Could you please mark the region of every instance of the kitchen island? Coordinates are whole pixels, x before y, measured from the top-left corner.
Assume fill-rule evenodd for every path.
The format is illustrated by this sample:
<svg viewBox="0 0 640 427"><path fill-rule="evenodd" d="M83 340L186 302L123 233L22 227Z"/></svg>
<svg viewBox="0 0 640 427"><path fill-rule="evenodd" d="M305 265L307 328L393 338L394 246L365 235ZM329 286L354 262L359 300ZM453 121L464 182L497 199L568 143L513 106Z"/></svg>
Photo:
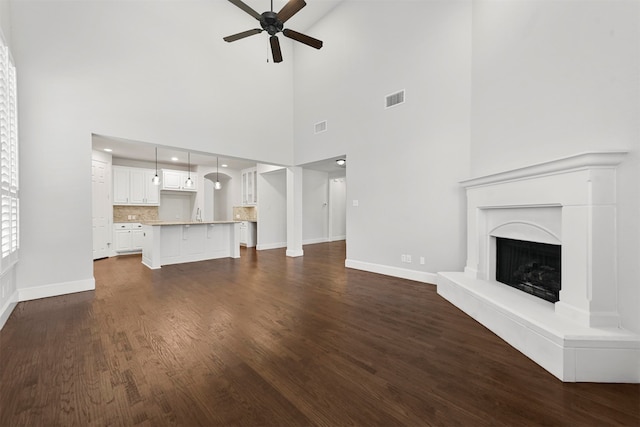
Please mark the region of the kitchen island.
<svg viewBox="0 0 640 427"><path fill-rule="evenodd" d="M187 221L149 221L142 223L143 236L142 263L152 269L159 269L163 265L167 265L230 257L235 259L240 257L240 240L239 221L207 221L203 222Z"/></svg>

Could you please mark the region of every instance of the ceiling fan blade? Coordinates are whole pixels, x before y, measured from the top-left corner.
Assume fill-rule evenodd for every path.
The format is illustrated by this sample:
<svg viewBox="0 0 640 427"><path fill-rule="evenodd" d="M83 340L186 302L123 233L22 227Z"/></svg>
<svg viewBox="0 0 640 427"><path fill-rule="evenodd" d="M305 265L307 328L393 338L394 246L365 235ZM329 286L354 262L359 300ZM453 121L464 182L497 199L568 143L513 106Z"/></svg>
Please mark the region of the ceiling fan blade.
<svg viewBox="0 0 640 427"><path fill-rule="evenodd" d="M274 35L270 37L270 41L273 59L274 63L279 63L283 60L279 42L278 37Z"/></svg>
<svg viewBox="0 0 640 427"><path fill-rule="evenodd" d="M306 6L306 2L303 0L290 0L277 14L278 20L283 23L289 19L305 6Z"/></svg>
<svg viewBox="0 0 640 427"><path fill-rule="evenodd" d="M229 0L232 4L237 5L236 6L252 16L256 19L259 20L261 19L261 14L260 14L253 9L242 1L240 0Z"/></svg>
<svg viewBox="0 0 640 427"><path fill-rule="evenodd" d="M288 29L284 29L283 34L287 37L317 49L320 49L323 45L322 41L311 37L293 30Z"/></svg>
<svg viewBox="0 0 640 427"><path fill-rule="evenodd" d="M264 30L260 29L252 29L243 32L228 36L223 38L223 40L227 42L231 42L247 37L261 33Z"/></svg>

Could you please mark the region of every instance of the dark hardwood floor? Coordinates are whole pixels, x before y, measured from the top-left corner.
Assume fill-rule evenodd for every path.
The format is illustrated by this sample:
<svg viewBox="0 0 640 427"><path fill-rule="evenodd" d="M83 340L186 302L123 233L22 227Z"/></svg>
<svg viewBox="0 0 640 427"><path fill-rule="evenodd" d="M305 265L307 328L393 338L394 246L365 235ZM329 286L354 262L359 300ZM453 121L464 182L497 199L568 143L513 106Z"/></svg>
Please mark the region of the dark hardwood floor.
<svg viewBox="0 0 640 427"><path fill-rule="evenodd" d="M303 258L286 258L283 250L261 251L242 249L242 259L224 259L172 266L152 271L141 265L139 255L95 261L96 291L20 303L0 333L0 426L143 425L345 426L445 425L470 426L497 425L568 425L573 426L640 425L640 384L564 384L437 295L434 286L344 268L345 248L343 242L306 246Z"/></svg>

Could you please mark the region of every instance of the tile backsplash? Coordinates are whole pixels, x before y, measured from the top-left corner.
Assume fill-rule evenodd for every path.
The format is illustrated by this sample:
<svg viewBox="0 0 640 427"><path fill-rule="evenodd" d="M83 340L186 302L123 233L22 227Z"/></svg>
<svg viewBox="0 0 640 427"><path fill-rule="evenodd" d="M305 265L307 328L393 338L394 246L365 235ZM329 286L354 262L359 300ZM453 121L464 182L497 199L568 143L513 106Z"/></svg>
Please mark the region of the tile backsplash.
<svg viewBox="0 0 640 427"><path fill-rule="evenodd" d="M137 222L154 220L158 220L158 206L113 206L113 223L122 222Z"/></svg>
<svg viewBox="0 0 640 427"><path fill-rule="evenodd" d="M257 210L255 206L234 206L233 209L233 220L242 221L257 221Z"/></svg>

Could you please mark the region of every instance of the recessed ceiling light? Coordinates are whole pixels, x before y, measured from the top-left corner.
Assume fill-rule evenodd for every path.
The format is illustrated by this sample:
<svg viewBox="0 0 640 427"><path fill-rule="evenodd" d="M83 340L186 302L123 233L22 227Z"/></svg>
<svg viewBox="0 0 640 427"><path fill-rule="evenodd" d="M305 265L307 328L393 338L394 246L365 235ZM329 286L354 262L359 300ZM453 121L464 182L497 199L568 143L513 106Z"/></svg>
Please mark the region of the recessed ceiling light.
<svg viewBox="0 0 640 427"><path fill-rule="evenodd" d="M104 151L107 152L112 152L113 150L109 148L104 148Z"/></svg>
<svg viewBox="0 0 640 427"><path fill-rule="evenodd" d="M176 157L171 157L171 160L173 161L177 161L180 160Z"/></svg>
<svg viewBox="0 0 640 427"><path fill-rule="evenodd" d="M223 164L222 163L221 167L225 168L229 166L227 164Z"/></svg>

